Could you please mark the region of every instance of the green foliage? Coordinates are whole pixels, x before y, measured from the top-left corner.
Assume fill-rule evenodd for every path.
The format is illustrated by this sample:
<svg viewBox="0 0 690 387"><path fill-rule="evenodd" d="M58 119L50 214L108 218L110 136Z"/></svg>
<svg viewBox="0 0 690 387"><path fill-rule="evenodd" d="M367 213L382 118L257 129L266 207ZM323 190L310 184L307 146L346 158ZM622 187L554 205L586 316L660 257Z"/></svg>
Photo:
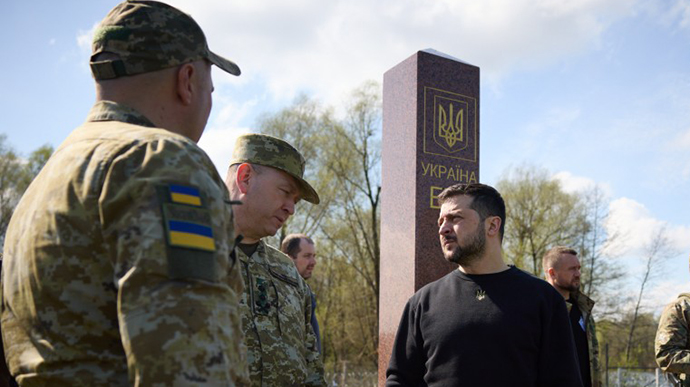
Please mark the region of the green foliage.
<svg viewBox="0 0 690 387"><path fill-rule="evenodd" d="M31 153L26 161L25 168L26 172L25 177L29 178L28 179L27 186L40 171L53 153L53 148L51 145L45 144L35 150Z"/></svg>
<svg viewBox="0 0 690 387"><path fill-rule="evenodd" d="M629 328L634 318L633 313L628 313L621 317L616 319L606 319L597 322L597 337L599 341L600 357L602 367L605 367L605 358L606 346L608 343L609 368L624 367L657 367L654 352L654 341L658 324L658 320L650 313L641 314L636 317L637 323L637 328L634 333L629 359L626 355L628 340Z"/></svg>
<svg viewBox="0 0 690 387"><path fill-rule="evenodd" d="M664 249L668 244L661 230L649 247L645 262L646 270L636 297L620 295L617 289L623 274L620 266L610 259L613 254L611 246L616 244L619 234L608 232L604 226L608 218L608 202L599 188L573 193L566 192L548 170L531 166L522 166L507 172L497 185L506 202L507 212L506 234L504 238L504 248L508 257L518 266L539 276L543 276L542 257L552 246L565 245L576 249L582 266L581 290L596 300L595 316L601 316L596 325L603 365L604 347L609 346L609 367L655 367L654 351L653 346L657 323L652 314L642 312L641 303L645 288L658 273L656 262L669 254Z"/></svg>
<svg viewBox="0 0 690 387"><path fill-rule="evenodd" d="M558 245L575 245L579 235L587 233L590 228L586 218L583 204L577 195L566 193L557 180L552 179L548 170L526 166L517 168L505 174L497 184L497 189L502 195L506 203L506 223L504 241L505 254L517 266L531 272L537 276L542 276L542 256L552 247Z"/></svg>
<svg viewBox="0 0 690 387"><path fill-rule="evenodd" d="M33 179L41 169L54 150L48 145L41 146L37 150L33 151L27 159L22 159L6 141L6 135L0 133L0 249L4 242L4 236L13 212L21 197Z"/></svg>
<svg viewBox="0 0 690 387"><path fill-rule="evenodd" d="M595 316L606 316L620 313L621 301L619 282L623 274L620 264L612 260L613 252L610 246L615 244L619 238L618 234L610 232L604 227L609 217L608 208L609 203L607 198L598 186L571 193L565 191L558 180L547 169L526 165L505 172L496 187L505 199L507 216L503 247L507 258L517 266L543 278L542 257L551 248L558 245L568 246L578 251L578 257L582 266L581 291L597 301Z"/></svg>

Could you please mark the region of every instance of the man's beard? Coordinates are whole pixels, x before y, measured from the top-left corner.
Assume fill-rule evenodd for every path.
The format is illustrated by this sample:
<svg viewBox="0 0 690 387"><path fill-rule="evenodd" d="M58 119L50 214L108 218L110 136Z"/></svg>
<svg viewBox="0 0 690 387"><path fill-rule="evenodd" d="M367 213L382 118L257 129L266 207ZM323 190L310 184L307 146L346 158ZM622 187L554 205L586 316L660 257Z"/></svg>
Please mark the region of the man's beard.
<svg viewBox="0 0 690 387"><path fill-rule="evenodd" d="M576 285L574 284L576 283L572 282L567 286L563 286L562 288L570 292L576 292L579 290L580 284Z"/></svg>
<svg viewBox="0 0 690 387"><path fill-rule="evenodd" d="M449 261L464 266L468 266L481 258L485 250L486 238L484 232L483 222L479 222L476 233L468 243L466 246L461 246L459 241L456 241L457 245L453 250L451 255L445 257Z"/></svg>

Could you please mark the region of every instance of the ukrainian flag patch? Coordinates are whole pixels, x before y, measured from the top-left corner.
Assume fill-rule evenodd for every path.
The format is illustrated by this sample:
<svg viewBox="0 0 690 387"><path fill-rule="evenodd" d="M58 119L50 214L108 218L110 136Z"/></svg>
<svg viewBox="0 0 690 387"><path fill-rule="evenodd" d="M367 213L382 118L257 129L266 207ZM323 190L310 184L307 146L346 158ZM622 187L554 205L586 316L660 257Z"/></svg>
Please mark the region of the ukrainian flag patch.
<svg viewBox="0 0 690 387"><path fill-rule="evenodd" d="M179 185L169 185L169 190L172 203L185 204L195 206L201 206L202 204L200 193L198 189L194 187Z"/></svg>
<svg viewBox="0 0 690 387"><path fill-rule="evenodd" d="M175 184L169 184L158 188L162 201L162 212L167 242L170 247L199 250L206 252L216 252L213 229L213 222L209 209L205 207L204 195L199 189L191 186Z"/></svg>
<svg viewBox="0 0 690 387"><path fill-rule="evenodd" d="M212 228L200 224L183 221L173 220L168 221L169 240L171 245L181 247L192 248L209 251L215 251L215 244L214 242Z"/></svg>

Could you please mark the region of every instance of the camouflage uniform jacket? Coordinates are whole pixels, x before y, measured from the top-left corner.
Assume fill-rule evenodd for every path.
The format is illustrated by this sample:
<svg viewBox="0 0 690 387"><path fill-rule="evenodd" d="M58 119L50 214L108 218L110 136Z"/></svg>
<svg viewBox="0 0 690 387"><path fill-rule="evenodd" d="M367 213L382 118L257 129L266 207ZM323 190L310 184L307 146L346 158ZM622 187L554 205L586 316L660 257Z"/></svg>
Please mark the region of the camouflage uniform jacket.
<svg viewBox="0 0 690 387"><path fill-rule="evenodd" d="M260 241L256 251L249 257L238 248L234 249L241 264L245 288L241 301L243 328L248 349L247 355L252 386L259 387L325 386L323 365L316 344L316 339L311 323L311 296L306 283L299 274L291 259L278 250Z"/></svg>
<svg viewBox="0 0 690 387"><path fill-rule="evenodd" d="M110 101L101 101L93 107L85 124L73 131L53 155L22 197L10 222L4 246L2 293L2 332L9 369L22 386L229 386L247 384L246 355L243 351L239 297L243 289L238 266L231 262L229 241L234 231L228 192L207 155L188 138L157 128L138 112Z"/></svg>
<svg viewBox="0 0 690 387"><path fill-rule="evenodd" d="M570 296L576 301L585 322L585 331L587 339L590 365L590 372L593 387L598 387L602 386L601 381L601 375L599 357L599 353L598 340L596 336L596 329L595 322L592 315L592 310L594 306L595 302L591 299L582 293L578 292ZM569 313L572 306L570 303L566 302L567 308Z"/></svg>
<svg viewBox="0 0 690 387"><path fill-rule="evenodd" d="M690 381L688 377L690 373L690 294L683 293L679 295L677 299L666 307L661 315L655 341L655 351L657 363L662 370L670 373L679 374L684 386L690 386Z"/></svg>

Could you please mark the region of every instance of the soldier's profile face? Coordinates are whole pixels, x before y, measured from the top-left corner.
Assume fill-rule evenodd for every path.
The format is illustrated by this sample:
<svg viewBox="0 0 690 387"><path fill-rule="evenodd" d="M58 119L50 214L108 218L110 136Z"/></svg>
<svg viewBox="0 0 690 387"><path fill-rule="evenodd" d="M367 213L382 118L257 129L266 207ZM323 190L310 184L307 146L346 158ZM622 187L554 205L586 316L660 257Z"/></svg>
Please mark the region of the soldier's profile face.
<svg viewBox="0 0 690 387"><path fill-rule="evenodd" d="M282 171L269 167L263 167L261 172L253 176L254 181L250 185L245 196L241 198L243 210L248 216L245 232L251 231L253 235L247 235L258 239L263 237L275 235L282 226L294 212L296 203L300 200L300 188L293 177Z"/></svg>

